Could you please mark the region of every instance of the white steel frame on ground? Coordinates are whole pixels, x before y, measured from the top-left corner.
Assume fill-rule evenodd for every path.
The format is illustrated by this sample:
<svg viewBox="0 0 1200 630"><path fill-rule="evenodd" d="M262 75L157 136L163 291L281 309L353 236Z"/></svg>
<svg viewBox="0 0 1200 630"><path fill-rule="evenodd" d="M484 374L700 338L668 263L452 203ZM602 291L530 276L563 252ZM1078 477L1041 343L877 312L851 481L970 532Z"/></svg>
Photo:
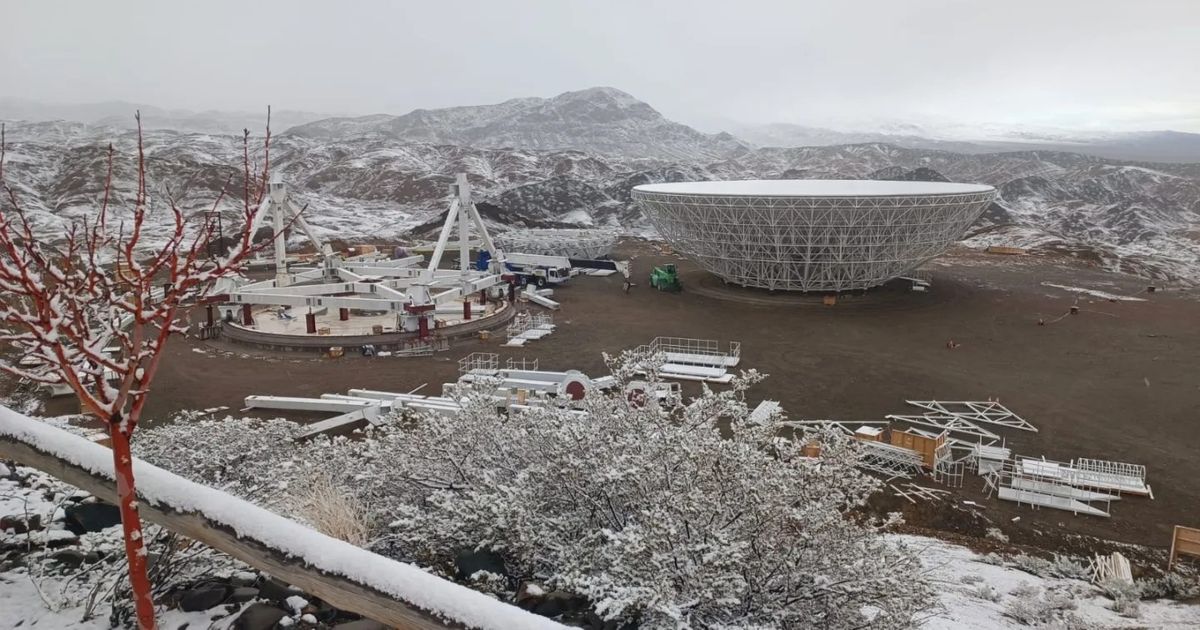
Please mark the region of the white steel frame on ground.
<svg viewBox="0 0 1200 630"><path fill-rule="evenodd" d="M908 404L925 409L936 414L952 416L973 422L979 422L992 424L1034 432L1039 431L1036 427L998 402L992 401L919 401L907 400Z"/></svg>

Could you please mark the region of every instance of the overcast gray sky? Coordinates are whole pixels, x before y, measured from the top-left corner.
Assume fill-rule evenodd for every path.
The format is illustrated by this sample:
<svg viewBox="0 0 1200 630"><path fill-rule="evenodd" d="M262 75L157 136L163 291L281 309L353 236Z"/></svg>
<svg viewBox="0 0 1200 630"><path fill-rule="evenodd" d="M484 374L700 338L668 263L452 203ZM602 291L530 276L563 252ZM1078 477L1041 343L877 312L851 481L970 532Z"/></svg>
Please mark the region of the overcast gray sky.
<svg viewBox="0 0 1200 630"><path fill-rule="evenodd" d="M708 128L720 120L778 121L820 125L833 121L890 120L1022 123L1095 128L1200 130L1200 0L904 0L664 2L614 0L590 2L562 0L466 2L426 0L422 2L343 1L64 2L3 0L0 40L0 96L69 103L120 100L173 108L258 110L264 106L342 114L403 113L414 108L489 103L520 96L546 96L597 85L616 86L653 105L669 117Z"/></svg>

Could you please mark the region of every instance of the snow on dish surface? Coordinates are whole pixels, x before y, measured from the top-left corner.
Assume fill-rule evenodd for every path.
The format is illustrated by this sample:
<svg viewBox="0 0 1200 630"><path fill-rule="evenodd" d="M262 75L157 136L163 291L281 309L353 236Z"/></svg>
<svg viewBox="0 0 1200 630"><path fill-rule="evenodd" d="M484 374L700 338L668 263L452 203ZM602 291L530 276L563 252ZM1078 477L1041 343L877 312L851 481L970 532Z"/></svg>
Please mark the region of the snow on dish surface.
<svg viewBox="0 0 1200 630"><path fill-rule="evenodd" d="M209 487L195 483L136 459L134 467L141 500L177 511L197 513L228 527L240 537L259 541L292 556L303 558L311 567L348 578L470 627L496 630L562 628L557 622L499 602L485 594L445 581L414 566L387 559L343 541L332 538L257 506ZM112 455L109 449L0 406L0 436L8 436L105 478L112 478Z"/></svg>
<svg viewBox="0 0 1200 630"><path fill-rule="evenodd" d="M637 192L667 194L737 196L792 197L887 196L912 196L979 193L993 191L994 187L986 185L935 182L862 180L738 180L734 181L705 181L641 185L634 188Z"/></svg>

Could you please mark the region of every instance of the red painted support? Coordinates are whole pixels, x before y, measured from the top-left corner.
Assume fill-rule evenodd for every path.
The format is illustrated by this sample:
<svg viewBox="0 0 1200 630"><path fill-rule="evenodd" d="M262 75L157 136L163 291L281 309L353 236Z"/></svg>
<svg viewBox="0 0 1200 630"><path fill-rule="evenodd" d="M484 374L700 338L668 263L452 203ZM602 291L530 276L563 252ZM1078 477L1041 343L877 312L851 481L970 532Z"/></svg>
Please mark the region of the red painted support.
<svg viewBox="0 0 1200 630"><path fill-rule="evenodd" d="M249 304L242 304L242 321L243 325L248 326L253 325L253 320L251 310L252 306Z"/></svg>
<svg viewBox="0 0 1200 630"><path fill-rule="evenodd" d="M418 336L420 339L424 339L428 337L429 333L428 320L426 316L420 315L418 321L419 325Z"/></svg>
<svg viewBox="0 0 1200 630"><path fill-rule="evenodd" d="M471 303L469 299L464 299L463 304L463 317L464 321L469 321L471 318Z"/></svg>
<svg viewBox="0 0 1200 630"><path fill-rule="evenodd" d="M348 321L350 318L350 312L348 308L339 308L339 321Z"/></svg>
<svg viewBox="0 0 1200 630"><path fill-rule="evenodd" d="M215 316L214 313L215 309L215 305L209 303L206 307L207 325L211 328L214 324L214 320Z"/></svg>
<svg viewBox="0 0 1200 630"><path fill-rule="evenodd" d="M485 306L488 302L487 290L482 288L479 292L479 304Z"/></svg>
<svg viewBox="0 0 1200 630"><path fill-rule="evenodd" d="M317 331L316 321L316 317L315 313L310 313L305 314L306 324L306 332L309 334L315 334Z"/></svg>

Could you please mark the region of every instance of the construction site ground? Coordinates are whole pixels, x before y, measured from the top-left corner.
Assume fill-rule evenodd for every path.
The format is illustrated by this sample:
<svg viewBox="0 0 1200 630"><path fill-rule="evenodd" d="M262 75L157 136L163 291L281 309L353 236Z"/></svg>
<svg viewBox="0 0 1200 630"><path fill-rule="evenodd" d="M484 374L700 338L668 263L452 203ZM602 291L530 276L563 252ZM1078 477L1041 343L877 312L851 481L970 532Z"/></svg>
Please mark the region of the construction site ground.
<svg viewBox="0 0 1200 630"><path fill-rule="evenodd" d="M408 391L427 383L420 393L441 394L441 384L457 379L457 359L475 351L499 352L500 357L539 358L541 370L577 369L595 377L606 372L601 352L616 353L666 335L742 342L742 367L769 374L749 395L751 405L762 399L779 400L790 419L877 420L890 413L916 413L904 400L998 400L1040 428L1038 434L992 427L1017 454L1065 460L1083 457L1146 464L1155 499L1128 497L1112 503L1112 518L1087 517L1047 508L1035 509L985 497L982 481L968 473L966 485L944 501L913 504L886 491L872 502L877 511L903 510L910 529L984 541L988 528L999 528L1014 544L1053 550L1098 551L1092 537L1165 548L1175 524L1200 525L1200 291L1169 288L1147 295L1145 280L1106 272L1066 258L991 255L961 248L932 263L932 286L927 292L912 292L905 280L829 307L819 299L729 288L655 242L622 241L616 254L633 259L633 289L623 293L621 275L576 278L552 295L560 304L554 334L520 348L503 348L504 335L455 343L450 350L427 358L362 358L349 347L343 360L320 359L311 354L270 354L220 341L177 339L170 344L146 411L152 421L165 421L178 411L225 407L235 415L249 394L311 396L357 388ZM647 285L652 265L678 263L684 291L660 293ZM1139 297L1145 301L1110 300L1048 286L1044 282ZM71 398L48 401L42 413L53 415L74 412ZM694 396L700 385L687 382L684 392ZM916 482L937 487L931 479Z"/></svg>

